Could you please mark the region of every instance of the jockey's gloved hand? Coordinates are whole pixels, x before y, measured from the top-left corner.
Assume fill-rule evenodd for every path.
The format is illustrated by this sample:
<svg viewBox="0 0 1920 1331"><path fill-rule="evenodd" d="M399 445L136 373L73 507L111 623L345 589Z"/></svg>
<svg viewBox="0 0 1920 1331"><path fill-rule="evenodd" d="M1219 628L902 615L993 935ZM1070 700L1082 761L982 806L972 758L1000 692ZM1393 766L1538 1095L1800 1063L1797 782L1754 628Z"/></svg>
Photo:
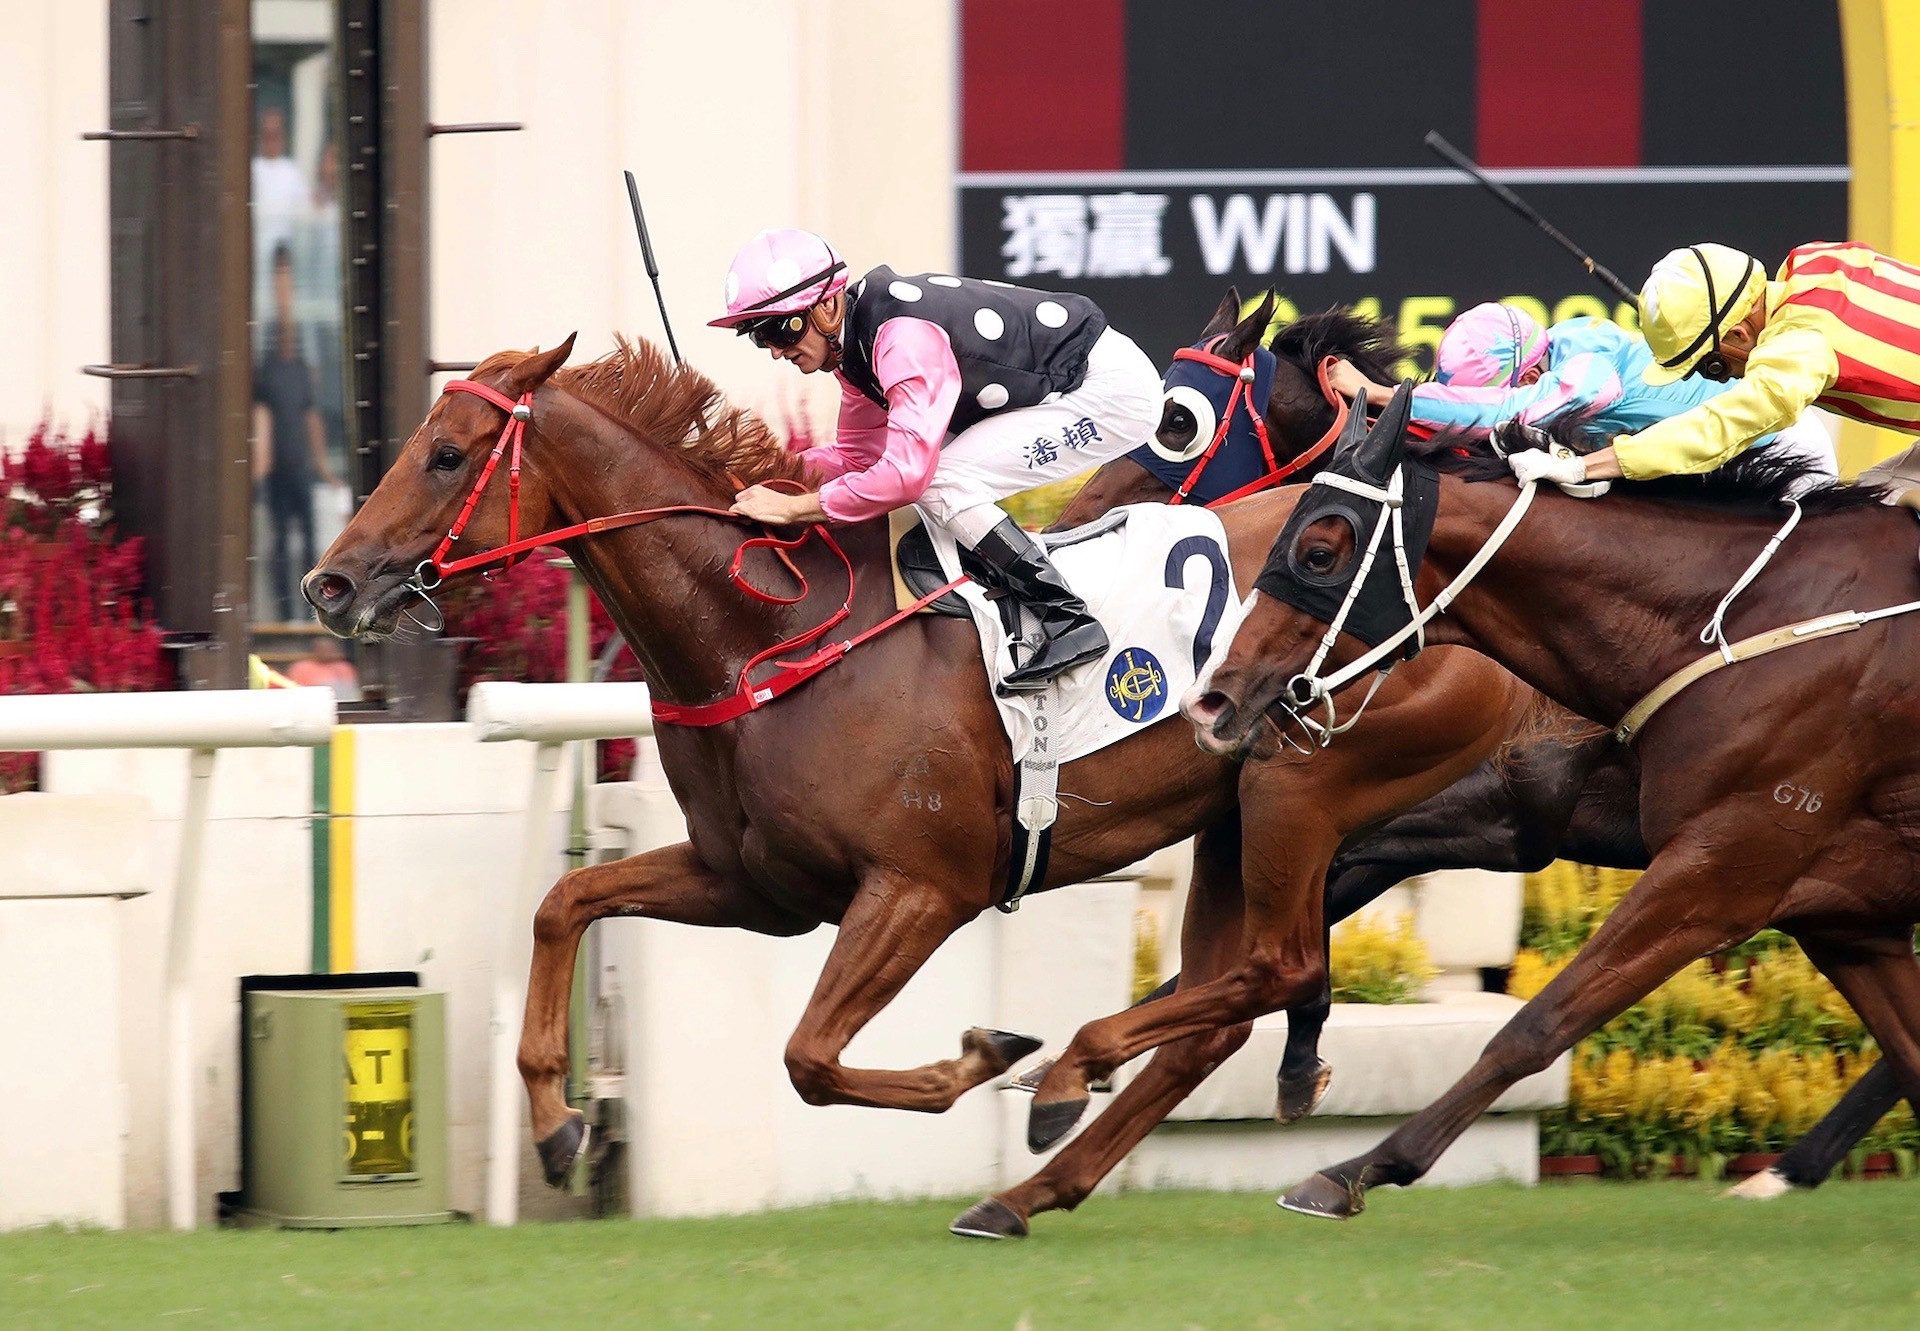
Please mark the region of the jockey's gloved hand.
<svg viewBox="0 0 1920 1331"><path fill-rule="evenodd" d="M1606 494L1611 482L1587 482L1585 459L1556 445L1552 451L1540 448L1530 448L1509 454L1506 460L1521 485L1538 481L1551 481L1572 497L1591 498Z"/></svg>

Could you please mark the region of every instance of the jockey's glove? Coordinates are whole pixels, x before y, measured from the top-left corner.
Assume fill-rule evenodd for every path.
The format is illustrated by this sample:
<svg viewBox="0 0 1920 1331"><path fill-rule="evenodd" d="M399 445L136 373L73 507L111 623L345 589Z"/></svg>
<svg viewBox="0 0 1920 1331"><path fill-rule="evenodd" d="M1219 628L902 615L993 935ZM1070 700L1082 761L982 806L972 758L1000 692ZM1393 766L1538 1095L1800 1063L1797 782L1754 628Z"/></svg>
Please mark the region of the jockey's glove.
<svg viewBox="0 0 1920 1331"><path fill-rule="evenodd" d="M1585 459L1553 441L1545 432L1516 421L1503 423L1495 429L1495 441L1521 485L1539 481L1553 482L1571 497L1594 498L1605 494L1612 487L1608 481L1588 482Z"/></svg>

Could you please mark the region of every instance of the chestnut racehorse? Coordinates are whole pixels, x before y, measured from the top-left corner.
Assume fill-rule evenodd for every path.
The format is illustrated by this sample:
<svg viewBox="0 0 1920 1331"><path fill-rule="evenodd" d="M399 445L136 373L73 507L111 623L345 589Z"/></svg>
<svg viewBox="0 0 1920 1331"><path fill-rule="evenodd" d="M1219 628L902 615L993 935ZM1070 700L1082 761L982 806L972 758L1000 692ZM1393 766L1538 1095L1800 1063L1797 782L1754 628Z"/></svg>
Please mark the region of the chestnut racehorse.
<svg viewBox="0 0 1920 1331"><path fill-rule="evenodd" d="M952 931L999 900L1009 855L1012 766L969 623L919 615L864 645L789 695L720 726L659 726L659 755L688 821L689 842L563 875L538 910L520 1062L548 1178L562 1178L582 1143L583 1122L564 1100L567 1000L577 943L591 920L624 914L789 936L836 922L840 934L785 1054L790 1077L803 1099L939 1112L1034 1047L1026 1038L977 1028L963 1036L960 1056L901 1071L845 1067L839 1054ZM642 344L564 371L571 340L546 353L497 353L473 377L503 402L527 406L516 510L506 484L477 485L509 419L493 400L464 391L444 394L304 586L327 628L349 636L389 634L421 585L419 573L471 502L460 549L482 551L592 517L667 509L667 514L563 542L643 663L658 700L687 705L732 697L746 662L852 605L835 638L876 625L894 612L885 522L839 530L854 578L826 542L810 538L787 552L805 585L790 605L744 596L728 574L748 529L724 511L742 483L801 478L801 466L751 415L725 407L711 381ZM1210 975L1231 957L1240 931L1242 878L1310 885L1314 900L1247 982L1268 1008L1313 998L1324 984L1324 935L1317 899L1326 865L1343 837L1441 790L1483 760L1515 725L1526 695L1456 686L1478 672L1469 654L1434 653L1400 672L1334 757L1305 768L1295 754L1246 768L1197 750L1178 716L1061 770L1063 801L1044 887L1084 881L1198 833L1184 955L1191 975ZM1195 1028L1205 1038L1142 1071L1116 1101L1171 1105L1246 1033ZM1292 504L1260 495L1224 513L1237 587L1245 588ZM746 581L793 595L789 572L758 548L743 556ZM908 786L941 791L940 806L902 796ZM1235 812L1244 797L1262 811L1244 822ZM1071 1184L1045 1205L1077 1203ZM1417 752L1399 742L1409 732L1426 738ZM1285 895L1263 887L1248 902Z"/></svg>
<svg viewBox="0 0 1920 1331"><path fill-rule="evenodd" d="M1880 503L1877 491L1830 486L1800 495L1801 530L1736 599L1723 600L1781 524L1798 470L1751 453L1712 476L1623 485L1601 500L1573 500L1547 488L1517 493L1504 463L1484 448L1444 437L1408 448L1402 430L1382 428L1333 462L1342 490L1312 486L1265 565L1252 608L1225 657L1189 697L1187 713L1214 743L1230 742L1283 697L1298 707L1324 706L1326 669L1361 655L1349 635L1327 656L1327 597L1350 589L1389 486L1406 515L1425 506L1433 528L1423 557L1409 549L1419 601L1431 609L1442 584L1478 566L1474 581L1450 587L1448 614L1425 625L1427 641L1472 646L1578 714L1611 729L1676 672L1703 659L1701 625L1721 626L1727 644L1816 620L1805 641L1700 677L1624 732L1641 757L1640 821L1653 863L1568 967L1515 1017L1452 1089L1369 1152L1313 1176L1282 1199L1290 1209L1344 1218L1360 1211L1367 1187L1414 1182L1498 1095L1641 998L1688 962L1774 926L1793 936L1860 1014L1909 1100L1920 1095L1920 974L1911 933L1920 916L1920 685L1920 620L1899 610L1920 601L1911 514ZM1576 422L1555 424L1568 447L1590 449ZM1405 515L1388 544L1420 520ZM1891 609L1888 617L1829 618Z"/></svg>

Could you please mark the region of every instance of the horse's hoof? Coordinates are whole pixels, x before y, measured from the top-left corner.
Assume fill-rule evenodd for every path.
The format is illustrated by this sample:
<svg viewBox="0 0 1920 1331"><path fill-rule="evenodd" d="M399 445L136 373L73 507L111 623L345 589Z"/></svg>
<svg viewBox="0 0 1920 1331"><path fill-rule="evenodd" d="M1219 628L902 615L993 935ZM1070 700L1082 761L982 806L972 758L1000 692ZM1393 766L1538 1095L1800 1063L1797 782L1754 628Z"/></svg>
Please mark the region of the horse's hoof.
<svg viewBox="0 0 1920 1331"><path fill-rule="evenodd" d="M962 1047L964 1054L980 1054L996 1065L994 1073L1003 1071L1043 1046L1040 1039L1015 1033L977 1027L969 1029L963 1036Z"/></svg>
<svg viewBox="0 0 1920 1331"><path fill-rule="evenodd" d="M1085 1095L1076 1099L1045 1104L1036 1102L1030 1109L1028 1132L1028 1146L1033 1153L1041 1153L1062 1140L1081 1118L1088 1106L1089 1100Z"/></svg>
<svg viewBox="0 0 1920 1331"><path fill-rule="evenodd" d="M1319 1106L1327 1091L1333 1074L1333 1067L1323 1060L1316 1058L1314 1065L1303 1076L1287 1077L1283 1068L1278 1080L1278 1091L1274 1117L1279 1124L1290 1124L1309 1115Z"/></svg>
<svg viewBox="0 0 1920 1331"><path fill-rule="evenodd" d="M1049 1057L1038 1062L1028 1069L1006 1082L1001 1089L1031 1095L1036 1093L1042 1081L1057 1060Z"/></svg>
<svg viewBox="0 0 1920 1331"><path fill-rule="evenodd" d="M554 1188L564 1188L575 1162L586 1148L590 1135L590 1129L583 1115L577 1111L570 1111L560 1127L536 1144L546 1182Z"/></svg>
<svg viewBox="0 0 1920 1331"><path fill-rule="evenodd" d="M1726 1189L1722 1197L1750 1200L1772 1200L1785 1194L1792 1190L1793 1184L1775 1168L1768 1168L1752 1175L1743 1181Z"/></svg>
<svg viewBox="0 0 1920 1331"><path fill-rule="evenodd" d="M1314 1217L1348 1220L1364 1210L1364 1190L1341 1183L1323 1174L1316 1174L1278 1199L1277 1204L1283 1209Z"/></svg>
<svg viewBox="0 0 1920 1331"><path fill-rule="evenodd" d="M958 1236L994 1240L1026 1237L1030 1231L1027 1222L1009 1207L995 1198L990 1197L977 1203L959 1216L950 1226L950 1232Z"/></svg>

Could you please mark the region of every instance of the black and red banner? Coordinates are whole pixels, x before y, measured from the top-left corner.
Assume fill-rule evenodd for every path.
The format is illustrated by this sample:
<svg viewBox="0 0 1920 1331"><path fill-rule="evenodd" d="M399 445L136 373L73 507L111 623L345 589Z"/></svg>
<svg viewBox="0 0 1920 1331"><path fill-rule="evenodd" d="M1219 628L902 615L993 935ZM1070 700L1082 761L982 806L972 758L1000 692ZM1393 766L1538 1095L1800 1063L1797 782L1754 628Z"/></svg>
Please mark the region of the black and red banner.
<svg viewBox="0 0 1920 1331"><path fill-rule="evenodd" d="M1158 360L1191 339L1230 281L1244 293L1271 285L1298 311L1358 302L1397 322L1406 341L1430 349L1453 314L1480 300L1522 298L1544 319L1624 312L1562 252L1424 149L1424 133L1438 128L1633 285L1668 248L1709 238L1750 250L1771 266L1794 244L1846 237L1846 104L1836 6L1793 0L1754 0L1742 6L1614 0L1560 6L1532 0L1209 0L962 0L961 270L971 275L1085 292Z"/></svg>

